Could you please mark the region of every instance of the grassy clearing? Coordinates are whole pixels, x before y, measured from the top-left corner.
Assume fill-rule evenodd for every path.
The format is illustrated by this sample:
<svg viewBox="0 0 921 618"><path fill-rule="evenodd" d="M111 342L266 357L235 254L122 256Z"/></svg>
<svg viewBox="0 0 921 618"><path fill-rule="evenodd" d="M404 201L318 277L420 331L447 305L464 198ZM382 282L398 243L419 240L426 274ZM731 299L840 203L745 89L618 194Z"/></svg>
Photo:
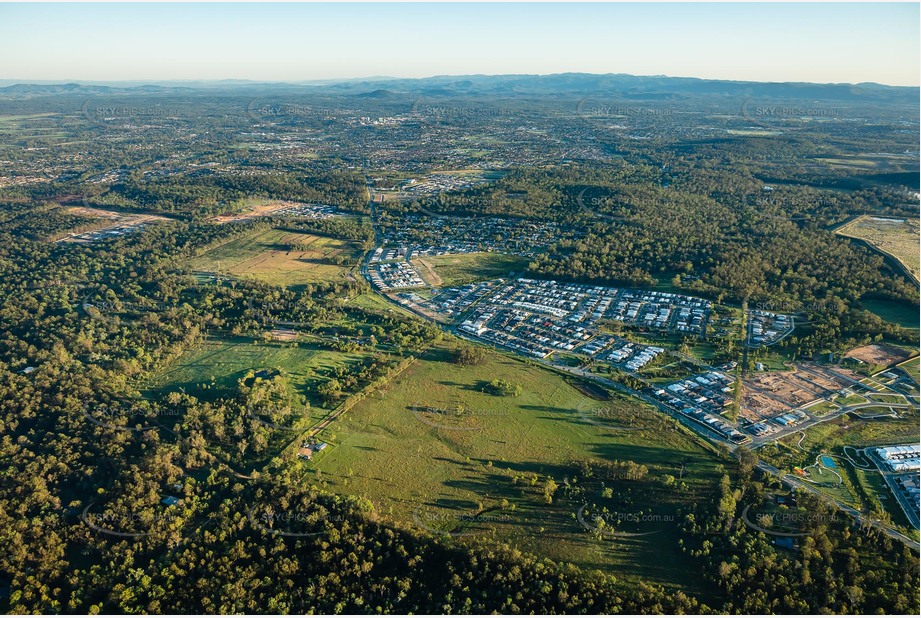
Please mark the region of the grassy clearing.
<svg viewBox="0 0 921 618"><path fill-rule="evenodd" d="M712 360L719 350L719 346L711 342L700 341L691 346L691 355L705 362L708 362Z"/></svg>
<svg viewBox="0 0 921 618"><path fill-rule="evenodd" d="M877 471L866 471L854 468L854 474L859 480L862 489L869 497L870 501L878 505L889 514L894 524L903 528L906 534L918 538L917 530L912 527L910 522L886 482Z"/></svg>
<svg viewBox="0 0 921 618"><path fill-rule="evenodd" d="M833 399L833 403L837 404L838 406L843 407L860 404L868 403L868 400L864 397L854 394L856 395L849 395L845 397L841 396L837 396Z"/></svg>
<svg viewBox="0 0 921 618"><path fill-rule="evenodd" d="M921 271L921 256L918 249L921 238L918 219L893 219L863 216L839 228L836 233L843 236L864 240L879 251L893 257L903 265L917 280Z"/></svg>
<svg viewBox="0 0 921 618"><path fill-rule="evenodd" d="M506 277L512 272L520 272L527 268L528 262L526 258L498 253L469 253L418 258L412 262L424 277L431 268L439 281L429 281L434 285L448 287L462 285L477 281Z"/></svg>
<svg viewBox="0 0 921 618"><path fill-rule="evenodd" d="M878 394L869 394L868 397L871 401L876 401L884 403L905 403L905 397L900 395Z"/></svg>
<svg viewBox="0 0 921 618"><path fill-rule="evenodd" d="M38 114L18 115L0 115L0 124L16 124L23 120L30 120L40 118L45 118L57 115L53 113L36 113Z"/></svg>
<svg viewBox="0 0 921 618"><path fill-rule="evenodd" d="M817 157L815 160L831 165L832 167L849 168L872 169L876 168L879 165L875 161L866 159L850 158Z"/></svg>
<svg viewBox="0 0 921 618"><path fill-rule="evenodd" d="M308 234L272 229L248 237L236 239L213 249L190 262L191 269L225 273L241 277L251 277L275 285L293 287L319 282L343 280L350 276L350 271L357 263L361 255L360 248L346 241Z"/></svg>
<svg viewBox="0 0 921 618"><path fill-rule="evenodd" d="M354 307L363 309L384 310L394 310L392 311L402 310L379 295L374 293L367 292L357 295L349 300L348 305Z"/></svg>
<svg viewBox="0 0 921 618"><path fill-rule="evenodd" d="M145 391L158 397L180 389L200 399L207 400L233 396L237 392L238 382L252 370L277 369L288 377L291 400L304 408L307 403L310 407L308 417L315 420L324 417L329 410L315 395L315 387L327 380L326 374L339 366L356 364L364 358L361 354L349 354L323 349L311 343L300 342L296 344L255 342L252 338L212 338L182 355L172 367L152 378L145 386Z"/></svg>
<svg viewBox="0 0 921 618"><path fill-rule="evenodd" d="M559 375L491 351L483 365L470 367L450 363L453 343L443 342L429 351L382 392L371 394L320 435L334 446L320 461L306 465L310 479L338 492L365 496L373 501L379 513L402 526L468 533L472 542L506 541L526 551L591 568L617 572L619 577L641 576L669 585L703 586L677 547L678 509L708 497L718 476L718 461L669 419L640 403L626 399L599 401L593 391L580 392ZM659 521L642 525L656 534L638 538L598 539L580 525L574 516L589 500L621 512L658 513ZM607 480L614 496L602 499L600 484L583 479L575 462L590 460L630 460L649 466L648 481ZM519 397L491 395L481 389L496 378L521 386ZM541 489L549 476L561 487L548 505ZM682 477L679 487L662 485L666 475ZM572 487L589 487L584 494Z"/></svg>
<svg viewBox="0 0 921 618"><path fill-rule="evenodd" d="M915 330L919 329L919 315L918 306L910 303L887 300L866 298L861 300L861 304L864 308L889 322L906 328Z"/></svg>
<svg viewBox="0 0 921 618"><path fill-rule="evenodd" d="M828 401L824 400L806 408L807 411L818 416L823 416L840 408L836 405Z"/></svg>
<svg viewBox="0 0 921 618"><path fill-rule="evenodd" d="M385 297L373 292L364 292L353 297L348 301L347 306L374 311L384 311L388 313L398 313L404 316L411 317L418 319L417 316L403 307L388 301Z"/></svg>

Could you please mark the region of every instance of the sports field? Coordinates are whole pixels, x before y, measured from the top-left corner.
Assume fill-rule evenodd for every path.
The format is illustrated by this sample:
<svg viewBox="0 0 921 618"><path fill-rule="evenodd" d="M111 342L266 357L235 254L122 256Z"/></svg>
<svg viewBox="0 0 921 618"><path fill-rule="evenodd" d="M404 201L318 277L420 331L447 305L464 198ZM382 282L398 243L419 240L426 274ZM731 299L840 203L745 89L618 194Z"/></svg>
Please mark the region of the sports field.
<svg viewBox="0 0 921 618"><path fill-rule="evenodd" d="M453 343L444 342L432 348L386 388L367 397L319 436L331 445L314 463L304 465L305 478L338 492L371 498L378 513L398 525L427 530L434 535L454 535L473 543L502 541L550 558L617 573L618 577L644 576L667 585L680 582L695 588L700 582L693 569L685 568L676 530L680 509L710 494L718 478L718 460L668 418L635 401L619 398L598 401L598 389L576 389L560 376L490 350L482 366L460 366L450 361ZM631 481L616 477L588 478L578 465L583 461L607 462L632 460L649 468L644 481ZM648 536L624 537L593 533L579 522L579 509L589 504L609 509L608 520L615 530ZM520 387L520 396L498 396L482 390L496 378ZM549 504L543 494L549 477L558 486Z"/></svg>
<svg viewBox="0 0 921 618"><path fill-rule="evenodd" d="M919 309L918 305L902 301L868 298L864 298L859 302L863 307L887 321L905 328L919 330Z"/></svg>
<svg viewBox="0 0 921 618"><path fill-rule="evenodd" d="M251 277L275 285L294 287L316 282L345 280L360 258L361 250L353 244L343 240L275 229L271 229L245 238L239 238L219 246L194 259L190 264L193 270L225 273L241 277Z"/></svg>

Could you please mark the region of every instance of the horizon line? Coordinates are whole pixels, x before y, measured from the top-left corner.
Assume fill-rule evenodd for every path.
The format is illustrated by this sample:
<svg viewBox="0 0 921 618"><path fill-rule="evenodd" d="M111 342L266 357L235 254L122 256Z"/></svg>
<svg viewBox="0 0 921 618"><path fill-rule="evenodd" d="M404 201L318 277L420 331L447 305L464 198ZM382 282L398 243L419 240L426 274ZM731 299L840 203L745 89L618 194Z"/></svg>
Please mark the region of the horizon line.
<svg viewBox="0 0 921 618"><path fill-rule="evenodd" d="M254 85L331 85L350 82L399 81L420 81L444 78L489 78L512 77L551 77L569 75L602 76L620 76L644 78L684 79L691 80L751 84L807 84L829 86L849 86L872 85L894 88L907 88L920 89L921 85L890 84L873 81L848 82L784 81L761 81L754 79L733 79L661 74L605 73L597 73L581 71L566 71L550 73L482 73L436 74L423 77L371 76L332 78L273 80L262 81L258 79L233 77L215 78L151 78L129 79L104 79L57 78L51 79L8 78L0 76L0 89L17 85L63 85L74 84L78 85L133 84L137 86L152 85L159 83L208 83L241 82Z"/></svg>

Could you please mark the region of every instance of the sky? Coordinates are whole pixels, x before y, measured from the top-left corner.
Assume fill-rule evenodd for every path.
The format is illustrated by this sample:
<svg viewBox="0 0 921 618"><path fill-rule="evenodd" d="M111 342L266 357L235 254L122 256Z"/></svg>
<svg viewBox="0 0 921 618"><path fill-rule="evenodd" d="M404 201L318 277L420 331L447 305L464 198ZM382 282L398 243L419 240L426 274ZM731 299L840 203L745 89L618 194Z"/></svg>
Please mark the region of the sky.
<svg viewBox="0 0 921 618"><path fill-rule="evenodd" d="M825 83L874 83L919 86L919 3L725 4L658 3L358 4L34 4L0 3L0 79L74 81L228 79L275 81L484 74L620 73L760 81L803 81Z"/></svg>

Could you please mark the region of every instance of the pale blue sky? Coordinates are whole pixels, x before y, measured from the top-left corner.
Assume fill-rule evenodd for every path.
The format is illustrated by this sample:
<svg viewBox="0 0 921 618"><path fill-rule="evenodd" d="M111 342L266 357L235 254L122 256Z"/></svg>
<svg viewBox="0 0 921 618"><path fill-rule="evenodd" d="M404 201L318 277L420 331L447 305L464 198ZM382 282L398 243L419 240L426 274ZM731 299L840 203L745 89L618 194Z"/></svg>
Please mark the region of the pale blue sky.
<svg viewBox="0 0 921 618"><path fill-rule="evenodd" d="M422 77L431 75L584 72L682 76L760 81L875 82L897 85L919 85L919 4L513 4L0 4L0 79L63 80L137 80L204 79L299 80L379 76Z"/></svg>

